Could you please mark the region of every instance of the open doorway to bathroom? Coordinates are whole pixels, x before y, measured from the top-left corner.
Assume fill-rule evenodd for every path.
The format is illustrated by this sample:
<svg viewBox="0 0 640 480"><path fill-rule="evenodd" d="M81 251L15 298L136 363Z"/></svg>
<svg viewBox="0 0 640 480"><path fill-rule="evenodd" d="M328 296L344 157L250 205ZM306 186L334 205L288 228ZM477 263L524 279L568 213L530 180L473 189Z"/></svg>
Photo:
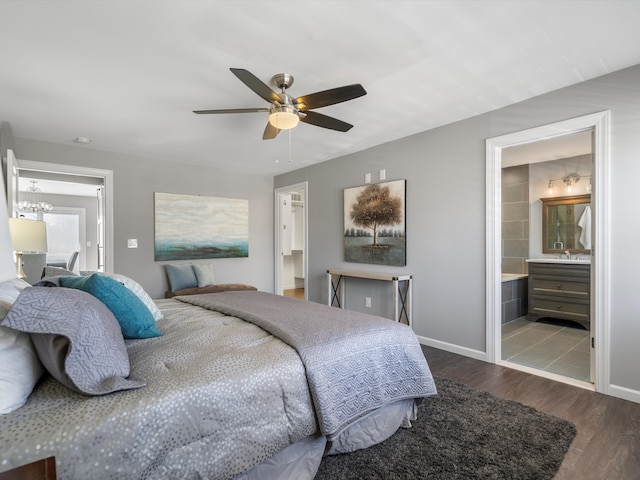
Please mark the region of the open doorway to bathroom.
<svg viewBox="0 0 640 480"><path fill-rule="evenodd" d="M307 182L288 186L277 189L275 193L275 226L276 238L274 243L276 247L275 258L275 293L286 296L303 300L307 298L307 274L308 251L307 232L308 218L307 211L308 205Z"/></svg>
<svg viewBox="0 0 640 480"><path fill-rule="evenodd" d="M487 360L511 368L527 371L534 374L598 391L606 391L610 380L610 299L609 292L610 276L608 268L610 254L608 205L608 180L610 173L610 111L603 111L487 139L486 144L487 161L486 166L486 296ZM570 252L572 266L579 270L585 263L589 263L587 277L589 302L579 313L588 315L589 323L590 375L590 383L562 375L503 360L502 351L502 313L505 308L503 301L502 269L503 241L502 168L513 166L503 162L503 153L508 155L508 149L566 136L580 132L591 132L592 138L591 206L594 214L591 232L592 247L597 246L597 253L594 248L589 259L576 257L575 252ZM535 298L532 306L527 286L526 320L531 321L531 312L537 321L546 310L557 309L562 303L540 302L541 298ZM556 270L557 264L568 261L561 253L545 254L547 261L545 275ZM544 277L532 278L531 263L528 272L519 275L527 275L527 281L537 289L550 290L553 284L540 282ZM585 294L574 289L562 287L561 291L568 290L573 296ZM543 243L542 234L528 239L529 243L533 240ZM547 185L540 188L549 188L549 181L560 177L547 179ZM567 184L563 182L553 186L556 188ZM583 316L576 316L572 319L584 320ZM579 156L564 154L564 158ZM589 180L580 179L584 186ZM536 220L529 218L529 226Z"/></svg>
<svg viewBox="0 0 640 480"><path fill-rule="evenodd" d="M590 265L592 242L591 233L592 147L593 129L503 149L501 178L502 190L502 264L501 360L583 382L592 382L591 368Z"/></svg>

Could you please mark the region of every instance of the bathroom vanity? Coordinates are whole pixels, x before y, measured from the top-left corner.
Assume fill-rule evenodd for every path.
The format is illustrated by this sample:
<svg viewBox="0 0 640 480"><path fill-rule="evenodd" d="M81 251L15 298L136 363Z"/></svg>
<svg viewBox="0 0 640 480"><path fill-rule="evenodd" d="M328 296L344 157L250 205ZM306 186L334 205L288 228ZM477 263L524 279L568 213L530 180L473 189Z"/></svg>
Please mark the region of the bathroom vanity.
<svg viewBox="0 0 640 480"><path fill-rule="evenodd" d="M544 317L576 321L590 331L590 262L585 260L544 259L528 259L529 270L528 285L528 320L536 321Z"/></svg>

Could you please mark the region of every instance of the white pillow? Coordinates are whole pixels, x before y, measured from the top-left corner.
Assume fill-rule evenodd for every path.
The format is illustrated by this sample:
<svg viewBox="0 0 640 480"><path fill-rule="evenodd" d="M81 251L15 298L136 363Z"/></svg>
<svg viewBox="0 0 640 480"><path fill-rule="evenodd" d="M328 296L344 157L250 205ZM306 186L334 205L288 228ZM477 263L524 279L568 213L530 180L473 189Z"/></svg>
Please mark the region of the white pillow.
<svg viewBox="0 0 640 480"><path fill-rule="evenodd" d="M0 326L0 414L5 414L17 409L25 404L35 385L43 372L43 368L37 356L29 334L8 328ZM0 321L2 321L23 289L30 285L23 280L17 278L0 283Z"/></svg>
<svg viewBox="0 0 640 480"><path fill-rule="evenodd" d="M212 285L215 285L215 280L212 262L207 264L193 264L192 266L198 282L198 287L204 287Z"/></svg>
<svg viewBox="0 0 640 480"><path fill-rule="evenodd" d="M141 285L132 279L122 274L103 272L94 272L100 275L108 277L121 283L136 295L150 311L154 319L157 321L164 317L158 307Z"/></svg>

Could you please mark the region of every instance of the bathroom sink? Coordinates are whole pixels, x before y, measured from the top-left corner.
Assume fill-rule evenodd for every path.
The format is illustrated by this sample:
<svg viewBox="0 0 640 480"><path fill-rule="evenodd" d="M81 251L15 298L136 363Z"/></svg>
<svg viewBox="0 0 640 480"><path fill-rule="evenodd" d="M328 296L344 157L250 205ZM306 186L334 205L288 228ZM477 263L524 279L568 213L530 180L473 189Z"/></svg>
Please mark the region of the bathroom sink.
<svg viewBox="0 0 640 480"><path fill-rule="evenodd" d="M526 259L526 262L543 263L550 263L573 264L591 264L591 258L567 259L565 258L561 259L553 258L535 258L533 259Z"/></svg>

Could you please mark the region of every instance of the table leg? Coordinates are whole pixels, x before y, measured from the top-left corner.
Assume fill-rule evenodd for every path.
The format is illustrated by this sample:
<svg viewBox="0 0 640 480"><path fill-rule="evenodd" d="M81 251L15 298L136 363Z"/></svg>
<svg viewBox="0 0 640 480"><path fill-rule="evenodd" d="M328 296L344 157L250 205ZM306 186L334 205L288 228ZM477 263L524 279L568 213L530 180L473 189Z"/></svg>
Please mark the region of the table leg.
<svg viewBox="0 0 640 480"><path fill-rule="evenodd" d="M396 321L400 322L401 320L400 316L402 311L398 309L399 305L399 283L397 279L394 279L393 282L393 307L394 315L393 319Z"/></svg>

